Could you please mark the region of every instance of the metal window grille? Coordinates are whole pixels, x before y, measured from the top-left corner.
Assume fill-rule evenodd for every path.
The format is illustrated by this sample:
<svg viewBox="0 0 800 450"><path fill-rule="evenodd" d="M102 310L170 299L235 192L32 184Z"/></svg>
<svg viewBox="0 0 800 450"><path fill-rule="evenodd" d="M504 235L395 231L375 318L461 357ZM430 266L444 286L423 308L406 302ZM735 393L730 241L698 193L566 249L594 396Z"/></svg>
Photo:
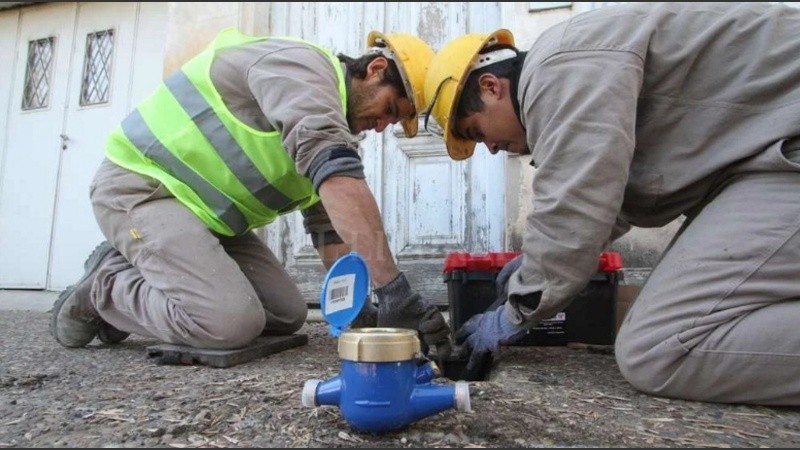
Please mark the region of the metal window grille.
<svg viewBox="0 0 800 450"><path fill-rule="evenodd" d="M80 98L80 106L105 103L109 101L112 60L114 45L114 30L104 30L87 34L85 57Z"/></svg>
<svg viewBox="0 0 800 450"><path fill-rule="evenodd" d="M47 108L50 95L50 80L52 71L55 37L49 37L32 41L29 41L27 63L22 103L22 110L29 110Z"/></svg>

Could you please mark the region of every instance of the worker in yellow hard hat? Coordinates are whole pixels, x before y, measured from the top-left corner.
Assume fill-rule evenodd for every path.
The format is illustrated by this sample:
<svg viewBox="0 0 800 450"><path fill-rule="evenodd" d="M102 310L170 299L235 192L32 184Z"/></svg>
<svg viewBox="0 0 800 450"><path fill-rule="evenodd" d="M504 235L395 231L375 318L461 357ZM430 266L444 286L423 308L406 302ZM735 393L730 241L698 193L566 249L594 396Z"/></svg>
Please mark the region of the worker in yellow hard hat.
<svg viewBox="0 0 800 450"><path fill-rule="evenodd" d="M562 312L597 273L600 252L632 227L661 227L683 217L682 225L656 264L616 335L615 356L623 376L638 390L661 396L717 402L800 406L800 243L800 8L766 3L714 4L666 2L619 5L581 13L543 32L526 53L518 51L508 30L462 36L446 44L431 61L425 85L428 130L442 135L452 159L469 158L479 141L492 153L529 154L535 170L521 254L498 279L509 280L497 288L507 293L500 307L473 317L456 332L457 355L494 353L502 342L512 342L540 322ZM566 309L567 330L571 313Z"/></svg>
<svg viewBox="0 0 800 450"><path fill-rule="evenodd" d="M83 276L61 293L52 311L51 331L57 343L70 348L84 347L96 338L107 344L119 343L132 333L205 350L229 350L245 346L261 335L289 335L299 330L309 311L297 284L255 230L275 222L280 216L298 211L326 270L342 255L357 251L366 262L380 308L365 309L357 325L418 329L422 342L446 353L450 331L438 307L414 291L392 255L375 199L366 181L357 136L369 130L382 132L394 123L402 123L408 136L415 135L424 73L434 52L422 41L410 35L369 33L367 50L356 58L336 53L309 41L293 37L251 36L231 27L219 32L209 46L168 77L123 120L107 139L105 158L95 174L90 197L97 222L106 239L86 259Z"/></svg>

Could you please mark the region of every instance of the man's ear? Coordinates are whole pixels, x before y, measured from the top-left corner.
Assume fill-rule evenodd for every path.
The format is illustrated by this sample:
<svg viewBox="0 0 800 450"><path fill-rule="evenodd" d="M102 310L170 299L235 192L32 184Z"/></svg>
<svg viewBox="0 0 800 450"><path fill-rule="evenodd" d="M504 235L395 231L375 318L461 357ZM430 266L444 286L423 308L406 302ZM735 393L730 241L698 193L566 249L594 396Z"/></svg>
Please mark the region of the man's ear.
<svg viewBox="0 0 800 450"><path fill-rule="evenodd" d="M388 62L386 58L382 56L378 56L369 63L367 67L366 74L366 79L369 79L377 75L380 79L383 75L383 71L385 71L388 66Z"/></svg>
<svg viewBox="0 0 800 450"><path fill-rule="evenodd" d="M481 94L486 94L499 99L504 95L504 88L498 77L493 74L489 73L485 73L480 75L478 83L480 88Z"/></svg>

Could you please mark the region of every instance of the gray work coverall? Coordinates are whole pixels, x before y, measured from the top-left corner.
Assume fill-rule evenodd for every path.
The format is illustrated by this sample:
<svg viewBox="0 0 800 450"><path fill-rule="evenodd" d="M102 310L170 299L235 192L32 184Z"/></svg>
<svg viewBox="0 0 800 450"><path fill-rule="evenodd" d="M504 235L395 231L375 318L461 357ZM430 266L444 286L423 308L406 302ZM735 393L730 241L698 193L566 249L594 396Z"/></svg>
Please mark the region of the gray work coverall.
<svg viewBox="0 0 800 450"><path fill-rule="evenodd" d="M667 3L607 7L579 15L546 31L528 52L521 73L517 97L536 172L533 181L533 203L526 222L523 265L510 279L509 294L543 293L539 305L533 310L511 300L510 319L531 324L559 313L586 284L596 269L598 256L605 246L632 226L659 227L685 215L684 224L652 272L619 331L614 352L623 376L638 389L655 395L707 401L800 405L800 150L800 10L766 3Z"/></svg>
<svg viewBox="0 0 800 450"><path fill-rule="evenodd" d="M302 327L307 315L307 306L296 285L263 240L252 232L233 237L221 236L211 231L158 181L127 170L105 159L93 180L90 191L94 212L102 232L117 251L99 270L92 292L92 301L103 320L122 330L172 343L208 348L234 348L243 346L260 334L290 334ZM226 51L214 61L211 71L213 81L230 111L239 119L258 130L280 131L284 147L296 163L297 171L311 179L316 189L330 175L340 175L364 178L363 167L359 157L330 158L331 150L343 147L358 149L357 141L350 133L338 93L338 82L330 60L313 48L298 42L274 39ZM316 245L341 242L320 202L303 212L307 229Z"/></svg>

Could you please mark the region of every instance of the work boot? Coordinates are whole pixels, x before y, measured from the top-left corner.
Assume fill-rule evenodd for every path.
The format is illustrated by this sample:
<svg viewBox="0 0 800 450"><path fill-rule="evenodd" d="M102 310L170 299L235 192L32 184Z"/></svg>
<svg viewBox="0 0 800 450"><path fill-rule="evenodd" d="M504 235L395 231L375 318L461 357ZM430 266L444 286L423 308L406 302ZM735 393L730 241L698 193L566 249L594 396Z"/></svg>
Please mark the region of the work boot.
<svg viewBox="0 0 800 450"><path fill-rule="evenodd" d="M53 307L50 326L51 333L60 344L66 347L82 347L91 342L98 333L102 321L90 301L91 288L101 265L112 253L115 249L105 240L95 248L88 258L85 264L85 273L77 283L66 288L59 296Z"/></svg>
<svg viewBox="0 0 800 450"><path fill-rule="evenodd" d="M125 340L130 334L119 330L113 326L104 321L101 321L97 335L100 341L106 344L117 344ZM92 262L92 257L90 256L85 262L84 266L85 270L89 269L90 262Z"/></svg>

